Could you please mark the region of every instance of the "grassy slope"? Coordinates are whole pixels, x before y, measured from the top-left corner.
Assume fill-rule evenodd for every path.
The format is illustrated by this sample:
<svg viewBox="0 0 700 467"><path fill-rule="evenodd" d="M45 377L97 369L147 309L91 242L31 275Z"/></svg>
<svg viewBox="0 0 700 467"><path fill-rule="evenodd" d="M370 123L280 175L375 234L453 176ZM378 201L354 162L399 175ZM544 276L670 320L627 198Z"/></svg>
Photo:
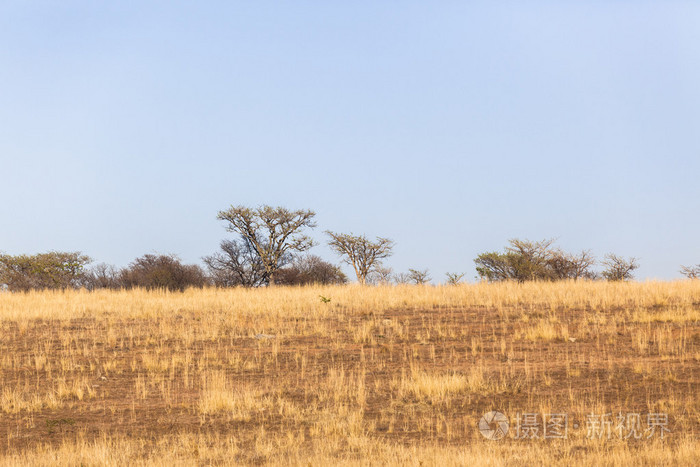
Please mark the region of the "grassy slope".
<svg viewBox="0 0 700 467"><path fill-rule="evenodd" d="M320 287L218 290L191 290L181 294L143 291L0 294L0 456L0 464L81 464L298 463L455 464L563 462L569 464L700 463L700 400L700 281L675 282L482 284L451 287ZM668 420L666 438L621 439L614 432L592 440L586 430L587 414L640 413L645 429L647 413L666 413ZM550 413L567 412L570 428L566 440L513 440L516 413ZM482 414L496 408L511 417L511 433L505 440L489 441L480 436L476 426Z"/></svg>

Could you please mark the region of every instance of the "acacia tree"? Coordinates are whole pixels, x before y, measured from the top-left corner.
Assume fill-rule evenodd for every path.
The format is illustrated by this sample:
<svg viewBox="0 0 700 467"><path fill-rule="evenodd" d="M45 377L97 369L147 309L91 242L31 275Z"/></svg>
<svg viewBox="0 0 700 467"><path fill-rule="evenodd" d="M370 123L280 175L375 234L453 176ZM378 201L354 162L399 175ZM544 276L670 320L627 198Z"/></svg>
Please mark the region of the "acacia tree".
<svg viewBox="0 0 700 467"><path fill-rule="evenodd" d="M90 268L85 272L84 279L85 287L90 290L101 289L115 289L122 286L120 278L120 271L113 266L105 263L99 263Z"/></svg>
<svg viewBox="0 0 700 467"><path fill-rule="evenodd" d="M357 236L351 234L337 233L330 231L325 231L331 238L328 244L336 253L340 255L344 262L353 266L359 283L363 285L367 282L368 275L381 266L383 260L391 255L394 244L392 240L385 238L377 237L376 241L371 241L365 235Z"/></svg>
<svg viewBox="0 0 700 467"><path fill-rule="evenodd" d="M128 267L121 270L119 274L119 280L122 286L126 288L166 289L172 291L183 291L189 287L203 287L207 284L208 280L203 270L197 265L192 265L183 264L177 256L172 254L165 255L147 254L133 260Z"/></svg>
<svg viewBox="0 0 700 467"><path fill-rule="evenodd" d="M410 284L412 281L410 273L406 272L401 272L393 275L393 279L395 284L399 285L403 285Z"/></svg>
<svg viewBox="0 0 700 467"><path fill-rule="evenodd" d="M283 266L291 260L295 252L304 252L314 245L312 239L301 232L307 227L312 228L316 226L313 220L315 213L310 210L301 210L291 211L282 207L273 207L265 205L254 209L241 206L231 206L228 210L219 212L217 218L227 222L227 231L239 234L243 241L250 243L265 272L266 281L270 286L274 285L275 274L279 268Z"/></svg>
<svg viewBox="0 0 700 467"><path fill-rule="evenodd" d="M347 278L339 267L327 262L315 255L309 255L307 256L299 256L294 259L291 264L279 270L277 274L277 283L287 285L324 284L343 284L347 282Z"/></svg>
<svg viewBox="0 0 700 467"><path fill-rule="evenodd" d="M465 275L464 273L446 273L447 280L447 284L450 285L458 285L462 283L462 280Z"/></svg>
<svg viewBox="0 0 700 467"><path fill-rule="evenodd" d="M21 255L13 256L4 254L0 255L0 284L5 284L10 291L26 291L34 289L63 289L81 287L85 276L85 266L91 262L91 258L79 252L59 252L54 251L33 255Z"/></svg>
<svg viewBox="0 0 700 467"><path fill-rule="evenodd" d="M267 283L266 271L259 256L249 240L244 239L238 240L223 240L220 245L221 251L203 259L216 286L227 287L233 286L256 287Z"/></svg>
<svg viewBox="0 0 700 467"><path fill-rule="evenodd" d="M513 280L520 282L528 280L540 280L551 279L551 272L548 264L553 256L553 252L550 248L554 240L544 240L537 242L527 240L511 239L504 253L490 252L480 254L475 260L477 273L490 281Z"/></svg>
<svg viewBox="0 0 700 467"><path fill-rule="evenodd" d="M514 280L520 282L532 280L596 279L596 274L590 270L596 262L595 257L588 251L583 251L577 256L552 247L553 240L546 240L535 242L527 240L511 239L504 253L494 252L481 253L475 260L478 275L490 281Z"/></svg>
<svg viewBox="0 0 700 467"><path fill-rule="evenodd" d="M426 284L431 280L428 269L421 270L413 269L409 268L409 275L410 281L414 284L418 285L422 285Z"/></svg>
<svg viewBox="0 0 700 467"><path fill-rule="evenodd" d="M511 261L515 275L514 279L521 282L528 280L548 279L550 275L548 264L553 256L553 252L550 247L554 243L554 239L547 239L537 242L528 240L513 239L509 240L510 246L505 249L510 256Z"/></svg>
<svg viewBox="0 0 700 467"><path fill-rule="evenodd" d="M602 272L602 276L609 281L623 281L633 279L633 271L639 267L637 259L633 257L628 259L622 257L614 254L607 254L604 261L601 263L607 268Z"/></svg>
<svg viewBox="0 0 700 467"><path fill-rule="evenodd" d="M375 285L390 285L393 274L392 268L388 267L377 266L373 270L369 275L367 279L368 282Z"/></svg>
<svg viewBox="0 0 700 467"><path fill-rule="evenodd" d="M596 263L596 260L589 250L584 250L578 255L571 254L558 249L553 252L551 257L547 263L548 268L554 280L558 280L571 279L575 280L582 279L596 279L596 274L591 271L591 267Z"/></svg>
<svg viewBox="0 0 700 467"><path fill-rule="evenodd" d="M688 278L691 279L699 279L700 277L700 264L699 264L695 266L681 266L681 268L680 272Z"/></svg>

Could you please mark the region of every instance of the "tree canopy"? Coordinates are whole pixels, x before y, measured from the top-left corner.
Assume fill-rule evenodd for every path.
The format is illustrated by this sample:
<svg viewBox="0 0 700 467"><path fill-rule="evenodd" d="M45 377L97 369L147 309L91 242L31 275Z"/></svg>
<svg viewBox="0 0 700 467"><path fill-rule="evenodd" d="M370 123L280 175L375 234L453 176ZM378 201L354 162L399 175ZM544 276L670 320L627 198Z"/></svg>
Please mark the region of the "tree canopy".
<svg viewBox="0 0 700 467"><path fill-rule="evenodd" d="M308 250L313 244L312 238L303 233L305 228L313 228L317 225L312 221L316 214L310 210L297 210L293 211L282 207L274 207L265 205L254 209L242 206L232 206L227 210L219 212L217 218L227 222L227 231L239 234L243 242L247 243L259 261L264 271L265 279L270 286L275 284L275 274L281 267L290 262L294 254Z"/></svg>
<svg viewBox="0 0 700 467"><path fill-rule="evenodd" d="M331 239L328 244L336 253L340 255L344 262L353 266L358 280L362 284L366 284L368 275L381 265L383 259L389 257L392 253L394 242L386 238L378 237L375 241L371 241L365 235L358 236L351 234L337 233L330 231L325 232Z"/></svg>

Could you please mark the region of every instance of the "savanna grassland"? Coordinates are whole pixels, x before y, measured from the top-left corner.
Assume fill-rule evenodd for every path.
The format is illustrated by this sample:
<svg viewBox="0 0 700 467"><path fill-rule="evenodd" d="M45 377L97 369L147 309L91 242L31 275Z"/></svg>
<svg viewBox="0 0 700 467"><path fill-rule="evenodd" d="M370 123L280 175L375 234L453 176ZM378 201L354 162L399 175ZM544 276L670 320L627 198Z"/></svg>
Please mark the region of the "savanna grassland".
<svg viewBox="0 0 700 467"><path fill-rule="evenodd" d="M365 287L358 286L278 287L255 289L192 289L182 293L137 290L0 293L0 465L138 465L281 464L304 465L354 464L461 465L700 465L700 281L628 283L580 282ZM484 438L477 427L481 416L492 409L506 414L510 423L508 434L498 441ZM566 438L543 437L546 414L566 414Z"/></svg>

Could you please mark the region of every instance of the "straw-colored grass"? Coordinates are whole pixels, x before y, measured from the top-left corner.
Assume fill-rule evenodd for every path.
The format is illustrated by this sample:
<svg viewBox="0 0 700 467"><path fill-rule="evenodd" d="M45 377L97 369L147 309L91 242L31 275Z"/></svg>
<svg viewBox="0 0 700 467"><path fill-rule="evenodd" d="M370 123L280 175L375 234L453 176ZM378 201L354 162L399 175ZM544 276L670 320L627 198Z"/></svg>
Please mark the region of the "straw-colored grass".
<svg viewBox="0 0 700 467"><path fill-rule="evenodd" d="M700 376L700 281L611 283L586 282L469 284L454 286L326 286L188 290L183 293L143 290L0 293L0 465L225 465L229 464L342 465L543 465L700 465ZM624 413L666 415L665 439L653 436L644 439L587 436L587 416ZM566 440L516 439L518 414L568 413L570 426ZM509 417L511 430L505 439L493 442L482 437L477 428L481 414L497 409Z"/></svg>

